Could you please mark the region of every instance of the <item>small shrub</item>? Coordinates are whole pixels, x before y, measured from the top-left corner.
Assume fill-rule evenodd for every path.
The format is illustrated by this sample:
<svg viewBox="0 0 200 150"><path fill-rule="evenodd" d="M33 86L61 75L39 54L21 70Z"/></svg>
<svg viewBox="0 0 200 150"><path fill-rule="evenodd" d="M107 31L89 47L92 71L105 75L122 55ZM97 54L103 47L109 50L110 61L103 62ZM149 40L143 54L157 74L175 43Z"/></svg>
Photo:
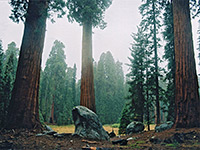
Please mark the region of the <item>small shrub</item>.
<svg viewBox="0 0 200 150"><path fill-rule="evenodd" d="M119 128L120 124L114 123L116 124L112 124L111 127L114 128Z"/></svg>

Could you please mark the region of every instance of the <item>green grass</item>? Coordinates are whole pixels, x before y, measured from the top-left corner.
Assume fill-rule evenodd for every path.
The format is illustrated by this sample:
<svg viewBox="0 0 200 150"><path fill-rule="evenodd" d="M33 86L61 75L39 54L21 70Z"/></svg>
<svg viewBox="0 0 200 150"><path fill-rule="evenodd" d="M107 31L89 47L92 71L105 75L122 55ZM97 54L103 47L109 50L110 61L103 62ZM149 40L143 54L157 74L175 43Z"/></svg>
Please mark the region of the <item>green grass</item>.
<svg viewBox="0 0 200 150"><path fill-rule="evenodd" d="M143 144L147 142L144 141L137 141L136 144Z"/></svg>
<svg viewBox="0 0 200 150"><path fill-rule="evenodd" d="M129 147L131 147L133 149L140 149L143 148L135 143L134 144L130 144Z"/></svg>
<svg viewBox="0 0 200 150"><path fill-rule="evenodd" d="M116 124L112 124L111 127L114 128L119 128L120 124L118 123L114 123Z"/></svg>
<svg viewBox="0 0 200 150"><path fill-rule="evenodd" d="M179 146L179 144L175 143L170 143L172 144L167 144L164 146L170 147L174 147L175 148Z"/></svg>

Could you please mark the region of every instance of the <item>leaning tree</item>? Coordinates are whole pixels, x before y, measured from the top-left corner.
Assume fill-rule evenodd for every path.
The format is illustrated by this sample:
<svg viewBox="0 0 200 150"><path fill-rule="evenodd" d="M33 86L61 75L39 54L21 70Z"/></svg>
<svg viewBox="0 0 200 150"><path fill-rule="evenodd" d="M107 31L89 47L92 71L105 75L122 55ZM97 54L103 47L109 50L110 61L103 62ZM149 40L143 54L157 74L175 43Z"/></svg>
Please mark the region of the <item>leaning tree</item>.
<svg viewBox="0 0 200 150"><path fill-rule="evenodd" d="M67 7L69 11L69 13L68 18L70 22L73 22L74 20L83 26L82 45L82 62L81 83L81 89L80 104L87 107L95 112L96 112L95 103L95 99L93 69L92 46L92 27L99 27L103 29L105 27L106 23L103 21L104 15L105 10L111 5L112 1L113 0L68 0L67 3Z"/></svg>
<svg viewBox="0 0 200 150"><path fill-rule="evenodd" d="M48 16L52 16L52 12L59 11L58 17L64 14L63 8L65 4L62 0L11 0L10 5L11 3L12 9L12 13L10 17L14 22L19 22L20 20L24 21L24 32L21 46L19 59L14 86L10 103L8 115L6 128L27 128L31 129L36 128L40 128L41 124L39 120L39 108L38 101L39 83L41 66L41 62L44 42L46 27L46 20Z"/></svg>
<svg viewBox="0 0 200 150"><path fill-rule="evenodd" d="M191 20L190 13L189 4L189 0L173 0L173 8L174 28L174 32L175 54L175 62L176 66L175 79L175 84L176 88L175 93L175 98L176 116L175 123L174 127L179 128L184 128L199 127L200 125L200 105L198 89L198 82L196 72L196 66L194 56L194 52L192 34Z"/></svg>

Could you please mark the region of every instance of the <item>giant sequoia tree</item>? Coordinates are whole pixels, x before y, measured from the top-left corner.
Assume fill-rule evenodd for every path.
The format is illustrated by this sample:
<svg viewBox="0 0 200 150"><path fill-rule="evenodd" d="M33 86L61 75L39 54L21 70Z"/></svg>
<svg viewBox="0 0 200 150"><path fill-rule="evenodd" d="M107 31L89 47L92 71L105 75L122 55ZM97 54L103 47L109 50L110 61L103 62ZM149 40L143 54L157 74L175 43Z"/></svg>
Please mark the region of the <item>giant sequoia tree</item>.
<svg viewBox="0 0 200 150"><path fill-rule="evenodd" d="M176 72L175 76L176 84L175 105L176 109L176 118L174 127L181 128L199 127L200 125L200 105L198 89L198 85L196 72L196 68L194 56L194 52L192 35L192 31L190 15L189 4L189 0L173 0L174 27L175 56L176 66Z"/></svg>
<svg viewBox="0 0 200 150"><path fill-rule="evenodd" d="M46 26L46 20L48 16L48 11L54 9L54 11L61 10L62 15L63 13L62 8L63 4L64 4L62 0L58 1L48 0L28 0L30 1L24 0L11 0L11 6L13 7L11 16L10 18L14 20L12 21L19 22L21 18L25 24L24 33L20 50L20 54L14 87L10 104L9 109L8 119L6 128L30 128L28 129L34 128L41 127L39 119L39 109L38 100L39 84L41 65L41 61L44 42Z"/></svg>
<svg viewBox="0 0 200 150"><path fill-rule="evenodd" d="M87 107L95 112L96 111L95 104L94 80L93 69L92 47L92 27L97 27L104 28L105 26L105 22L103 21L104 15L105 10L109 7L112 1L113 0L68 0L67 3L67 7L69 10L69 16L68 14L69 21L73 22L74 20L83 26L82 43L82 62L81 83L81 89L80 104Z"/></svg>

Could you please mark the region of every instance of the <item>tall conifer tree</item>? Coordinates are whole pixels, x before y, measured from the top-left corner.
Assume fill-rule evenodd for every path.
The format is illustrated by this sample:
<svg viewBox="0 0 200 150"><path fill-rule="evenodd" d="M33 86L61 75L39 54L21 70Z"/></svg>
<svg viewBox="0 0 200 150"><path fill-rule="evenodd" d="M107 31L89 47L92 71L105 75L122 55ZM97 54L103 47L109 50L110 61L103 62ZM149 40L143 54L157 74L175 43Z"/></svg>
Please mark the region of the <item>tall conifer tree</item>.
<svg viewBox="0 0 200 150"><path fill-rule="evenodd" d="M159 1L153 0L141 0L144 2L140 7L140 12L142 15L142 20L141 24L147 33L148 31L149 35L151 35L148 39L152 41L152 48L154 51L154 79L153 79L155 83L155 97L156 115L156 124L159 124L160 122L160 105L159 88L160 90L159 83L159 68L158 63L159 61L158 54L159 40L160 40L158 37L158 30L160 27L160 22L159 18L161 13Z"/></svg>
<svg viewBox="0 0 200 150"><path fill-rule="evenodd" d="M104 28L105 26L105 22L103 21L104 15L105 10L109 7L112 1L110 0L95 0L97 1L89 0L68 0L67 2L67 6L69 10L69 14L68 16L69 20L73 22L74 20L83 26L82 43L82 62L81 83L81 89L80 104L87 107L95 112L96 112L95 100L94 81L93 68L92 47L92 27L97 27Z"/></svg>
<svg viewBox="0 0 200 150"><path fill-rule="evenodd" d="M189 0L173 0L173 9L174 31L175 52L176 70L175 76L176 80L175 104L176 112L176 116L175 123L174 127L179 128L186 128L199 127L200 125L200 103L198 89L199 88L198 83L196 72L196 68L194 56L194 52L192 34L192 30L189 5Z"/></svg>
<svg viewBox="0 0 200 150"><path fill-rule="evenodd" d="M44 42L46 27L46 21L47 17L51 15L51 10L56 11L61 11L61 15L64 13L62 9L65 3L61 0L60 1L46 0L37 0L39 1L32 0L26 1L28 0L11 0L10 5L11 3L12 9L12 13L10 17L13 21L18 22L20 21L20 19L24 21L25 26L24 31L20 52L19 60L14 87L8 113L9 113L6 128L27 128L31 129L36 128L41 128L41 124L39 120L39 104L38 100L39 96L39 84L41 65L42 54Z"/></svg>
<svg viewBox="0 0 200 150"><path fill-rule="evenodd" d="M0 39L0 126L1 128L3 124L2 120L3 122L3 87L4 83L3 76L3 60L4 56L2 42Z"/></svg>
<svg viewBox="0 0 200 150"><path fill-rule="evenodd" d="M168 69L165 80L167 81L167 86L166 95L168 106L168 115L167 120L169 120L174 121L175 117L175 78L175 60L174 41L174 32L173 15L173 11L172 4L170 1L166 1L165 5L164 6L164 25L165 29L163 33L164 40L166 41L165 47L165 52L163 57L168 61L167 69Z"/></svg>

